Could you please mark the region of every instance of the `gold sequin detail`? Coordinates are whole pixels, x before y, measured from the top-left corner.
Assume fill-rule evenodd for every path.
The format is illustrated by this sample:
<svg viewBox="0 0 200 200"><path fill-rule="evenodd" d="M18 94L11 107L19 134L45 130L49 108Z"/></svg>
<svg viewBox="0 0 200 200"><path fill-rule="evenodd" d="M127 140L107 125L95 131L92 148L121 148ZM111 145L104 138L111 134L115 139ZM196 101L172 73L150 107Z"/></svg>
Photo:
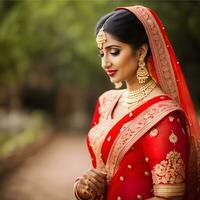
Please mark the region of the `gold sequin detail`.
<svg viewBox="0 0 200 200"><path fill-rule="evenodd" d="M170 122L173 122L175 118L173 116L169 116L168 118Z"/></svg>
<svg viewBox="0 0 200 200"><path fill-rule="evenodd" d="M137 199L140 200L142 200L143 199L142 195L137 195Z"/></svg>
<svg viewBox="0 0 200 200"><path fill-rule="evenodd" d="M132 165L129 164L127 167L130 169L132 168Z"/></svg>
<svg viewBox="0 0 200 200"><path fill-rule="evenodd" d="M146 171L144 172L145 176L150 176L150 172Z"/></svg>
<svg viewBox="0 0 200 200"><path fill-rule="evenodd" d="M122 176L120 176L120 181L124 181L124 177Z"/></svg>
<svg viewBox="0 0 200 200"><path fill-rule="evenodd" d="M149 158L147 157L145 157L145 162L149 162Z"/></svg>
<svg viewBox="0 0 200 200"><path fill-rule="evenodd" d="M111 137L110 135L107 139L108 143L109 141L110 143Z"/></svg>
<svg viewBox="0 0 200 200"><path fill-rule="evenodd" d="M150 131L150 135L153 137L156 137L158 134L158 130L155 128Z"/></svg>
<svg viewBox="0 0 200 200"><path fill-rule="evenodd" d="M167 184L171 184L180 183L184 181L185 179L185 166L184 162L181 157L181 154L175 150L172 150L174 151L170 151L166 156L166 159L161 161L160 163L155 165L152 171L152 175L153 181L154 184L158 184L162 183Z"/></svg>
<svg viewBox="0 0 200 200"><path fill-rule="evenodd" d="M182 133L185 134L186 134L184 128L182 128Z"/></svg>
<svg viewBox="0 0 200 200"><path fill-rule="evenodd" d="M174 134L173 130L169 137L169 141L174 144L176 144L178 140L178 139L175 133Z"/></svg>
<svg viewBox="0 0 200 200"><path fill-rule="evenodd" d="M132 111L130 114L129 112L129 117L132 117L133 115Z"/></svg>

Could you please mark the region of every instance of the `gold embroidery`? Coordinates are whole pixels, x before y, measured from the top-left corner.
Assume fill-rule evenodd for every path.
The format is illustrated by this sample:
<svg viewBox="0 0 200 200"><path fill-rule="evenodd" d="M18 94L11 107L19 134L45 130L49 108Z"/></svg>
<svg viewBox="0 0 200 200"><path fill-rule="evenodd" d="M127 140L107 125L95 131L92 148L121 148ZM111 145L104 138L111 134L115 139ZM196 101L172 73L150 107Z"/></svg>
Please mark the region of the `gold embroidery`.
<svg viewBox="0 0 200 200"><path fill-rule="evenodd" d="M101 95L99 99L100 105L99 110L100 116L99 123L90 130L88 134L90 143L90 145L92 148L96 158L96 165L97 169L98 169L105 172L106 171L104 161L103 163L101 152L102 145L109 131L113 126L114 125L114 121L110 120L107 119L108 114L113 105L113 103L115 99L119 94L119 91L113 90L109 90L111 91L106 92L102 95ZM107 138L107 142L111 140L111 136Z"/></svg>
<svg viewBox="0 0 200 200"><path fill-rule="evenodd" d="M132 117L133 115L133 113L131 111L129 114L129 117Z"/></svg>
<svg viewBox="0 0 200 200"><path fill-rule="evenodd" d="M173 116L169 116L168 118L170 122L173 122L175 118Z"/></svg>
<svg viewBox="0 0 200 200"><path fill-rule="evenodd" d="M142 6L135 6L131 7L127 7L128 9L136 15L146 28L148 30L147 33L149 40L150 46L152 50L153 59L156 67L157 66L156 70L159 82L163 90L179 102L178 89L176 82L176 79L174 73L173 68L170 57L168 52L167 45L164 39L161 31L156 21L156 20L150 11L146 8Z"/></svg>
<svg viewBox="0 0 200 200"><path fill-rule="evenodd" d="M99 122L100 121L107 118L110 110L112 110L113 106L114 106L113 104L118 95L120 95L121 91L119 90L111 90L106 92L99 98L100 104L99 110L100 116Z"/></svg>
<svg viewBox="0 0 200 200"><path fill-rule="evenodd" d="M88 136L89 136L90 145L92 148L96 158L96 163L97 169L104 171L105 171L105 165L102 159L101 154L101 148L104 141L106 137L111 125L108 120L102 120L101 123L99 123L91 129Z"/></svg>
<svg viewBox="0 0 200 200"><path fill-rule="evenodd" d="M183 196L185 192L185 183L181 183L182 184L162 184L154 185L153 188L155 197L156 196L168 198L170 197Z"/></svg>
<svg viewBox="0 0 200 200"><path fill-rule="evenodd" d="M132 165L131 166L130 164L126 166L130 169L132 169Z"/></svg>
<svg viewBox="0 0 200 200"><path fill-rule="evenodd" d="M142 195L137 195L137 199L140 200L142 200L143 199Z"/></svg>
<svg viewBox="0 0 200 200"><path fill-rule="evenodd" d="M125 154L129 151L136 141L146 133L152 127L165 116L171 112L175 110L181 110L180 106L177 104L172 100L167 100L165 101L157 102L141 113L136 117L132 120L130 122L125 129L120 131L117 136L114 143L111 148L107 159L106 168L107 174L109 178L113 176L113 175L116 171L120 162L123 158Z"/></svg>
<svg viewBox="0 0 200 200"><path fill-rule="evenodd" d="M185 135L186 134L184 128L182 128L182 133Z"/></svg>
<svg viewBox="0 0 200 200"><path fill-rule="evenodd" d="M132 121L130 121L126 123L121 127L120 132L123 132L129 125Z"/></svg>
<svg viewBox="0 0 200 200"><path fill-rule="evenodd" d="M169 137L169 141L174 144L176 144L178 140L178 139L174 132L172 131L171 135Z"/></svg>
<svg viewBox="0 0 200 200"><path fill-rule="evenodd" d="M181 154L174 150L172 151L171 151L166 155L166 159L160 162L160 164L156 164L153 169L152 172L153 183L156 184L165 183L163 184L170 183L168 184L180 183L184 181L185 177L185 166L183 161L181 157Z"/></svg>
<svg viewBox="0 0 200 200"><path fill-rule="evenodd" d="M155 128L154 128L150 131L150 135L153 137L156 137L158 134L158 130Z"/></svg>
<svg viewBox="0 0 200 200"><path fill-rule="evenodd" d="M110 135L107 139L108 142L110 142L112 137Z"/></svg>
<svg viewBox="0 0 200 200"><path fill-rule="evenodd" d="M150 176L151 175L149 171L145 171L144 174L146 176Z"/></svg>

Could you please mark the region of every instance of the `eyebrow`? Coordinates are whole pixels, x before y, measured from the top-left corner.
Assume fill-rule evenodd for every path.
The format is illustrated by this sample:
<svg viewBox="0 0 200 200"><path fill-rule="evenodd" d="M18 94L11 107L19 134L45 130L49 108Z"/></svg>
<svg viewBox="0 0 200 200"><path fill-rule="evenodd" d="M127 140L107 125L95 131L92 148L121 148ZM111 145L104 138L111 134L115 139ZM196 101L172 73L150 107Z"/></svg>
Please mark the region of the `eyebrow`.
<svg viewBox="0 0 200 200"><path fill-rule="evenodd" d="M121 46L115 45L109 45L105 47L105 49L109 49L114 47L121 48ZM99 48L97 48L100 50L103 50Z"/></svg>

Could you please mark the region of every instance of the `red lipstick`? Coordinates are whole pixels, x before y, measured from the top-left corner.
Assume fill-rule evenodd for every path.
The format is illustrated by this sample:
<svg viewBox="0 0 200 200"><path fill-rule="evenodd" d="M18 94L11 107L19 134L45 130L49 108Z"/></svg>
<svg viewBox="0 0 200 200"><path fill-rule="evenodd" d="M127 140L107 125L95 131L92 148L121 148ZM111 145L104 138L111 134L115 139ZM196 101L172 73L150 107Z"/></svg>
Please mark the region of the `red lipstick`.
<svg viewBox="0 0 200 200"><path fill-rule="evenodd" d="M115 75L118 70L108 70L106 71L108 75L112 77L113 76Z"/></svg>

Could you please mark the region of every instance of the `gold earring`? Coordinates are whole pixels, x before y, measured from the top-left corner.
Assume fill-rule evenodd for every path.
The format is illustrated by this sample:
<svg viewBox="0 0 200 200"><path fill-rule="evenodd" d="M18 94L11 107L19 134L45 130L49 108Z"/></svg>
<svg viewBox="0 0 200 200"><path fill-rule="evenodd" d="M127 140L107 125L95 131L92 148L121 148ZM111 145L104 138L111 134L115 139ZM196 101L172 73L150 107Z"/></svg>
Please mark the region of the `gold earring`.
<svg viewBox="0 0 200 200"><path fill-rule="evenodd" d="M120 81L121 82L114 83L116 89L118 89L122 87L122 82Z"/></svg>
<svg viewBox="0 0 200 200"><path fill-rule="evenodd" d="M139 66L136 73L137 78L139 83L142 84L140 83L145 83L149 76L149 74L147 68L145 66L145 62L143 61L139 61L138 66Z"/></svg>

